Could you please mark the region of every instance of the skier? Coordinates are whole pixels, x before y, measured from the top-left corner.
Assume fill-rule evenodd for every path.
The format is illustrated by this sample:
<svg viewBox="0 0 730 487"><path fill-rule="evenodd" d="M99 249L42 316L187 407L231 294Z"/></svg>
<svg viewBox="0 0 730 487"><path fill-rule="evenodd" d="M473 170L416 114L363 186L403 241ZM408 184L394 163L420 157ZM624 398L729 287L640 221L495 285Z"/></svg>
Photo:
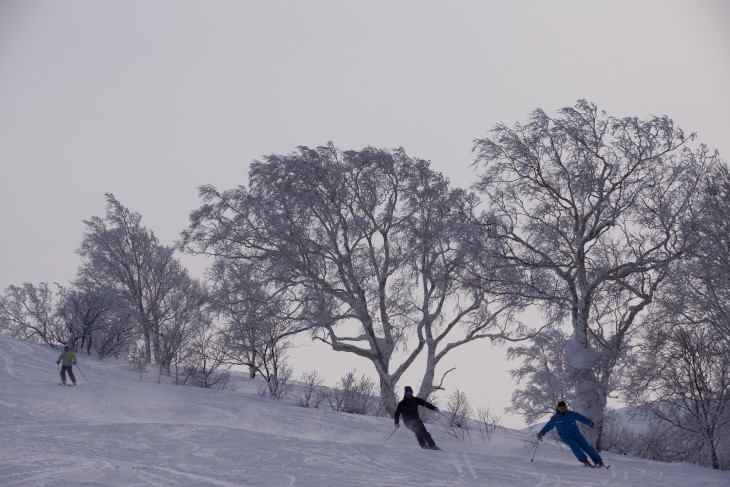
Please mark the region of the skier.
<svg viewBox="0 0 730 487"><path fill-rule="evenodd" d="M538 441L542 441L545 434L555 427L562 441L569 446L578 460L586 466L593 467L593 466L606 467L600 455L581 433L576 423L577 420L594 428L593 422L585 416L575 411L569 411L565 402L561 401L557 403L556 413L550 419L537 435ZM587 460L587 455L591 457L595 465L593 465Z"/></svg>
<svg viewBox="0 0 730 487"><path fill-rule="evenodd" d="M66 372L68 371L69 376L72 381L72 385L77 385L75 377L72 370L72 365L75 365L77 363L76 358L76 354L72 351L71 351L69 346L65 346L64 351L59 357L56 364L62 363L61 371L60 372L62 382L58 385L66 385Z"/></svg>
<svg viewBox="0 0 730 487"><path fill-rule="evenodd" d="M420 418L418 412L418 406L420 405L437 412L438 408L426 401L418 397L414 397L412 387L406 386L404 390L404 397L399 403L394 414L395 428L399 428L399 419L402 414L405 426L414 433L421 448L426 449L439 450L431 436L426 429L424 424Z"/></svg>

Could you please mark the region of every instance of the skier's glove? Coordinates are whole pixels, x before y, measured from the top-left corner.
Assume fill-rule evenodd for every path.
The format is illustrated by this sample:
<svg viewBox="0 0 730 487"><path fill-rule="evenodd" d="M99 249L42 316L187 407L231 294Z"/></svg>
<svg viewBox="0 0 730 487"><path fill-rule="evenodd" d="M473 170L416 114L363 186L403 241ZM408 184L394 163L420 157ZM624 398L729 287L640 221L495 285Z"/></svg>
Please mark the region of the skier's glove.
<svg viewBox="0 0 730 487"><path fill-rule="evenodd" d="M434 410L435 412L439 412L440 411L439 408L435 407Z"/></svg>
<svg viewBox="0 0 730 487"><path fill-rule="evenodd" d="M399 423L396 423L395 425L395 429L398 429L400 427Z"/></svg>
<svg viewBox="0 0 730 487"><path fill-rule="evenodd" d="M77 362L74 360L73 363L75 366Z"/></svg>
<svg viewBox="0 0 730 487"><path fill-rule="evenodd" d="M594 423L591 423L590 425L590 429L591 427L593 430L594 426Z"/></svg>
<svg viewBox="0 0 730 487"><path fill-rule="evenodd" d="M61 361L57 361L57 366L60 362Z"/></svg>
<svg viewBox="0 0 730 487"><path fill-rule="evenodd" d="M538 442L542 442L543 440L543 436L538 434L537 437Z"/></svg>

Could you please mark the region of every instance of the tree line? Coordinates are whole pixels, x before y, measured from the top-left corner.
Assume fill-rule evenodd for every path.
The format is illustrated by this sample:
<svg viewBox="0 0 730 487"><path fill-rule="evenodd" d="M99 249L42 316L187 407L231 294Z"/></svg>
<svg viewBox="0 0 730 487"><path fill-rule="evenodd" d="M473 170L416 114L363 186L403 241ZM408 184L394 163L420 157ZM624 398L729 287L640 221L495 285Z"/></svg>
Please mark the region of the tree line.
<svg viewBox="0 0 730 487"><path fill-rule="evenodd" d="M518 362L511 409L533 422L552 410L557 400L566 400L595 421L592 439L600 449L611 426L607 406L609 396L620 397L694 440L704 454L697 460L715 468L730 467L727 433L730 428L730 172L720 157L664 116L614 118L583 99L551 116L537 108L525 123L499 124L474 144L476 178L471 189L456 188L426 161L408 156L403 149L340 150L331 143L316 148L300 147L288 154L271 154L251 164L247 183L228 189L200 187L201 206L190 214L190 224L174 247L165 245L110 193L105 216L88 219L78 252L83 262L70 285L25 284L7 288L0 299L0 334L52 344L69 344L100 356L127 355L142 367L154 364L161 375L204 386L219 385L234 364L264 378L271 396L277 397L291 370L285 359L292 336L306 334L336 350L367 358L376 374L379 410L392 415L397 401L395 390L404 373L419 366L421 398L448 388L444 358L476 340L510 344L509 355ZM194 279L179 261L179 252L210 256L212 263L202 279ZM540 319L528 319L530 309L539 311Z"/></svg>

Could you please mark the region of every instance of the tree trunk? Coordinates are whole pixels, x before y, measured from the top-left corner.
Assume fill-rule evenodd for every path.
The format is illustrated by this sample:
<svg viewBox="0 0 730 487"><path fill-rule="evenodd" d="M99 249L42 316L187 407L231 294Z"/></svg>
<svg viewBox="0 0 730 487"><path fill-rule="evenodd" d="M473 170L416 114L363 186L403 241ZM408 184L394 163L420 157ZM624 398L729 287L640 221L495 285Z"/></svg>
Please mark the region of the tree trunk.
<svg viewBox="0 0 730 487"><path fill-rule="evenodd" d="M720 464L719 459L715 445L713 442L710 442L711 456L712 468L718 470L720 470Z"/></svg>
<svg viewBox="0 0 730 487"><path fill-rule="evenodd" d="M278 377L275 372L269 376L267 384L269 389L269 393L271 397L277 397L277 393L279 388L279 381Z"/></svg>
<svg viewBox="0 0 730 487"><path fill-rule="evenodd" d="M599 353L589 343L587 329L587 310L579 310L574 317L574 331L573 335L566 345L565 349L566 357L566 379L575 385L576 400L573 409L592 420L597 428L587 434L588 438L600 452L601 446L601 431L607 396L607 391L603 390L605 387L599 380L594 369Z"/></svg>
<svg viewBox="0 0 730 487"><path fill-rule="evenodd" d="M427 355L425 372L424 372L418 396L427 400L433 391L434 389L434 381L436 364L435 355L435 349L431 349L431 347L427 347Z"/></svg>
<svg viewBox="0 0 730 487"><path fill-rule="evenodd" d="M145 352L145 364L151 364L152 362L151 343L149 330L146 326L143 331L144 342Z"/></svg>
<svg viewBox="0 0 730 487"><path fill-rule="evenodd" d="M393 417L398 401L394 389L394 385L392 381L392 376L380 374L380 391L384 409Z"/></svg>

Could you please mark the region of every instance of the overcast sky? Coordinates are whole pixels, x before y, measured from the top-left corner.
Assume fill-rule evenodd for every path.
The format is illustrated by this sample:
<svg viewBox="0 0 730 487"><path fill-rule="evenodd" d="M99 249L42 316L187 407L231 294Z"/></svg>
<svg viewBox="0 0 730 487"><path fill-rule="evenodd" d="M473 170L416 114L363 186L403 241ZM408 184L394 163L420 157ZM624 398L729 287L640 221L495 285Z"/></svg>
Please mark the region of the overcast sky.
<svg viewBox="0 0 730 487"><path fill-rule="evenodd" d="M0 291L11 284L71 281L79 262L75 252L81 240L84 219L105 213L104 192L112 192L126 207L143 215L143 222L166 244L173 244L187 223L189 213L198 206L197 187L207 183L223 188L245 183L249 162L266 154L291 152L298 145L317 146L331 140L341 149L404 147L409 155L429 160L459 187L474 182L472 142L499 122L523 121L538 106L550 114L585 97L613 116L668 115L728 160L730 135L730 2L721 0L501 1L289 1L285 2L110 0L0 0ZM510 401L505 365L499 361L487 367L460 366L454 380L479 405L501 408ZM470 351L483 355L486 344Z"/></svg>

